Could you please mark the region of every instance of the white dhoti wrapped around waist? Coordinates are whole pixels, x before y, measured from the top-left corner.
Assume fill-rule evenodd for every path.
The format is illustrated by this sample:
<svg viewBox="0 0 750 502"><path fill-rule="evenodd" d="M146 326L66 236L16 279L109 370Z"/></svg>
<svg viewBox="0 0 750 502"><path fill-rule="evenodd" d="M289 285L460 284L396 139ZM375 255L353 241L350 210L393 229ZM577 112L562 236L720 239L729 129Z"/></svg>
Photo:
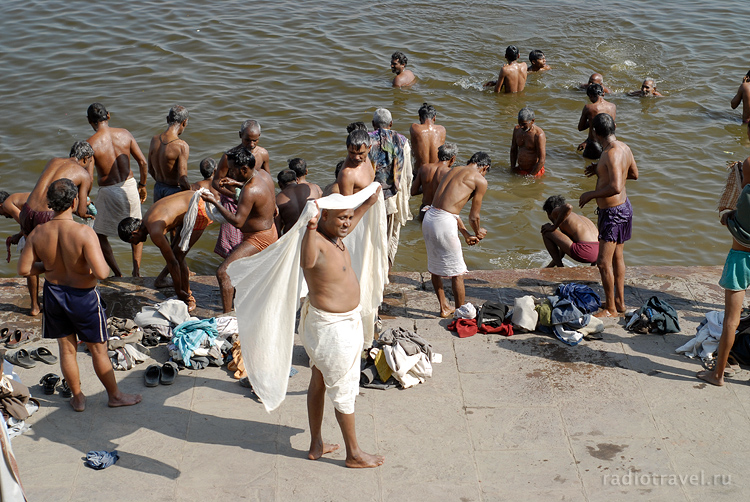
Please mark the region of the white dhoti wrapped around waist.
<svg viewBox="0 0 750 502"><path fill-rule="evenodd" d="M93 227L94 231L98 234L109 236L118 236L117 228L120 221L128 217L141 219L141 205L135 178L131 177L125 181L115 185L99 187L95 204L97 212Z"/></svg>
<svg viewBox="0 0 750 502"><path fill-rule="evenodd" d="M463 259L461 242L459 235L457 221L459 217L452 213L431 206L424 216L422 228L428 259L428 271L433 274L445 277L452 277L467 273L467 268Z"/></svg>
<svg viewBox="0 0 750 502"><path fill-rule="evenodd" d="M300 336L312 365L322 373L327 393L340 413L347 414L354 414L354 404L359 391L359 384L363 343L363 333L360 307L346 313L332 313L315 308L305 300L300 315Z"/></svg>

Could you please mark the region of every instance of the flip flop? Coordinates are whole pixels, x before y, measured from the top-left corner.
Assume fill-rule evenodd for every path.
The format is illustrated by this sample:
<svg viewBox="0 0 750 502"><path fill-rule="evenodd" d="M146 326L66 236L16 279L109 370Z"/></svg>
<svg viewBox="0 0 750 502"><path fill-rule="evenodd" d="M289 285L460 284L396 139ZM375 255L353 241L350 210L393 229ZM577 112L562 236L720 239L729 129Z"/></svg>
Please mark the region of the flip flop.
<svg viewBox="0 0 750 502"><path fill-rule="evenodd" d="M30 352L30 356L34 359L38 360L46 364L51 365L55 364L58 360L57 356L53 355L47 348L43 347L39 347L34 349Z"/></svg>
<svg viewBox="0 0 750 502"><path fill-rule="evenodd" d="M158 386L161 376L161 372L160 368L158 364L151 364L146 370L144 376L144 380L145 386L150 387L154 387Z"/></svg>
<svg viewBox="0 0 750 502"><path fill-rule="evenodd" d="M9 341L10 337L9 328L5 327L1 329L0 330L0 343L6 343Z"/></svg>
<svg viewBox="0 0 750 502"><path fill-rule="evenodd" d="M16 329L9 339L5 344L6 347L12 349L23 345L31 341L29 332L22 333L20 329Z"/></svg>
<svg viewBox="0 0 750 502"><path fill-rule="evenodd" d="M160 383L163 385L172 385L178 373L178 365L171 361L167 361L161 368L161 372Z"/></svg>
<svg viewBox="0 0 750 502"><path fill-rule="evenodd" d="M71 398L73 395L73 393L65 379L63 379L58 389L60 393L60 395L64 398Z"/></svg>
<svg viewBox="0 0 750 502"><path fill-rule="evenodd" d="M36 362L32 360L28 352L24 349L20 349L14 352L5 354L5 359L14 365L20 366L24 368L32 368L36 366Z"/></svg>
<svg viewBox="0 0 750 502"><path fill-rule="evenodd" d="M54 394L55 388L60 380L60 376L53 373L49 373L44 376L40 380L39 384L43 386L43 390L45 395L50 395Z"/></svg>

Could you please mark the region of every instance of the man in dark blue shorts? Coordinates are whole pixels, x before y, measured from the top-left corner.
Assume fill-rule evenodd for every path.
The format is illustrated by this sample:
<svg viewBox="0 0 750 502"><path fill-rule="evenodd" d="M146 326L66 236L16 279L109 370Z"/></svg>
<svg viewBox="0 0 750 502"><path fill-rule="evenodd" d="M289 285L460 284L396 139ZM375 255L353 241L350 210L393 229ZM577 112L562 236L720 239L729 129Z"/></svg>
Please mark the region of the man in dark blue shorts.
<svg viewBox="0 0 750 502"><path fill-rule="evenodd" d="M37 226L29 235L18 262L18 273L23 276L45 274L43 320L43 337L57 339L59 348L61 370L73 395L70 402L75 411L84 411L87 397L81 392L77 355L77 338L86 343L91 355L96 374L105 387L109 397L108 406L113 407L134 405L141 401L140 395L122 393L118 387L112 365L107 354L107 338L105 309L96 287L98 281L107 277L110 270L104 258L97 235L91 227L72 221L73 207L77 207L78 190L75 184L67 178L61 178L51 183L47 191L48 207L54 211L54 216L44 225Z"/></svg>

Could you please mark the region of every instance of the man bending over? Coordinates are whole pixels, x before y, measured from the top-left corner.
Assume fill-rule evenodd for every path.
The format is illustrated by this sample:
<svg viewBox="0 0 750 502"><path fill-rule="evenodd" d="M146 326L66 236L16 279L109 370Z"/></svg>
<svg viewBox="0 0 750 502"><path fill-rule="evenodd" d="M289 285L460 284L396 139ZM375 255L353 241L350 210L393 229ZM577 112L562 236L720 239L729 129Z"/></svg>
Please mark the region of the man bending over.
<svg viewBox="0 0 750 502"><path fill-rule="evenodd" d="M566 254L575 260L581 263L595 264L598 256L599 244L597 239L598 231L593 222L586 217L574 213L571 205L566 202L564 197L557 195L548 198L543 205L543 209L552 223L545 223L541 228L544 244L552 259L546 268L557 267L564 267L562 259Z"/></svg>

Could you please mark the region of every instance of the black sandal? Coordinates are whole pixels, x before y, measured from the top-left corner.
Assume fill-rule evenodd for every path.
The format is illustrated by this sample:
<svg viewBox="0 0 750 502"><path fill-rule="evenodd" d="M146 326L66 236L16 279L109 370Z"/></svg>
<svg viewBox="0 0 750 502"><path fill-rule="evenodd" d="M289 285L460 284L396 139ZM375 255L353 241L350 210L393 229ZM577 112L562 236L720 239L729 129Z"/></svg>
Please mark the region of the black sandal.
<svg viewBox="0 0 750 502"><path fill-rule="evenodd" d="M60 385L58 390L63 398L71 398L73 395L72 391L69 386L66 380L62 378L62 382Z"/></svg>
<svg viewBox="0 0 750 502"><path fill-rule="evenodd" d="M56 374L52 373L48 373L41 378L39 384L43 386L43 390L45 395L50 395L54 394L56 386L60 380L60 376Z"/></svg>

